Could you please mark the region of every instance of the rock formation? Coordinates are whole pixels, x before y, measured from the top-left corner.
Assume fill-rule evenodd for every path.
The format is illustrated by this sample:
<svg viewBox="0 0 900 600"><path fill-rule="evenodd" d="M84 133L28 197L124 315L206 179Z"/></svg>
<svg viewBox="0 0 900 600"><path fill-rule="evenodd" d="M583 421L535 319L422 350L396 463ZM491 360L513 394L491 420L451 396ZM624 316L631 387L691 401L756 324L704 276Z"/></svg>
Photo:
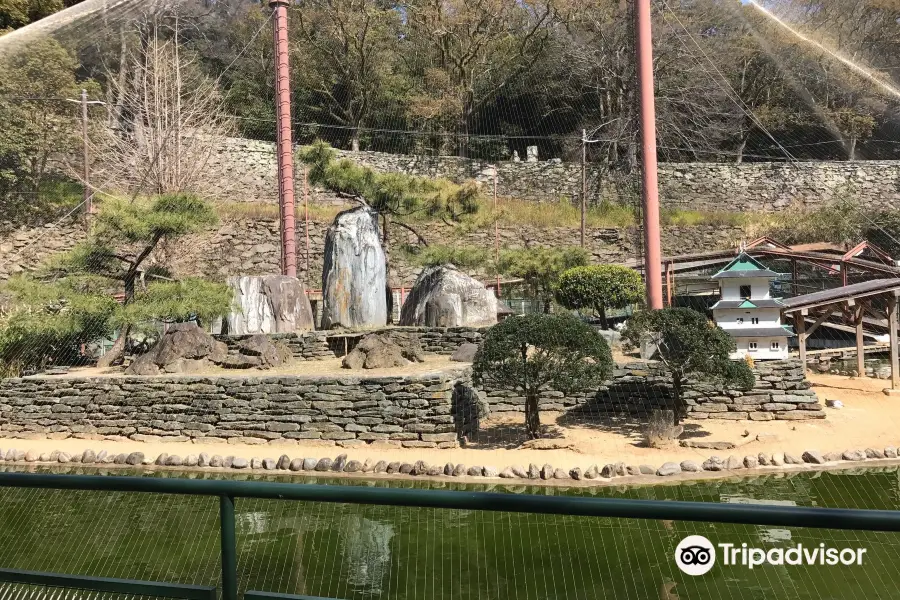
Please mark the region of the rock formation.
<svg viewBox="0 0 900 600"><path fill-rule="evenodd" d="M468 343L464 343L451 355L450 360L454 362L473 362L476 354L479 348L478 344Z"/></svg>
<svg viewBox="0 0 900 600"><path fill-rule="evenodd" d="M338 214L326 235L322 283L323 295L322 327L327 329L336 327L359 328L384 326L387 322L387 296L385 255L382 247L376 212L367 207L358 207Z"/></svg>
<svg viewBox="0 0 900 600"><path fill-rule="evenodd" d="M235 290L236 309L227 316L227 333L234 335L301 332L314 329L314 318L304 283L295 278L281 275L267 275L265 276L244 276L228 278L227 284Z"/></svg>
<svg viewBox="0 0 900 600"><path fill-rule="evenodd" d="M137 357L126 370L127 375L158 375L162 373L188 373L201 371L217 365L227 368L269 368L283 365L291 356L290 349L279 343L275 343L264 335L255 335L240 341L235 353L230 353L225 343L217 341L194 322L176 324L169 328L157 343L147 352Z"/></svg>
<svg viewBox="0 0 900 600"><path fill-rule="evenodd" d="M462 272L452 265L445 265L424 268L402 306L399 325L408 326L452 327L479 327L495 325L497 321L497 300L493 292L487 289L484 284Z"/></svg>
<svg viewBox="0 0 900 600"><path fill-rule="evenodd" d="M410 338L402 338L394 339L384 334L371 334L364 337L350 353L345 356L342 364L343 368L358 369L388 368L403 366L413 362L424 362L424 356L423 351L417 340Z"/></svg>

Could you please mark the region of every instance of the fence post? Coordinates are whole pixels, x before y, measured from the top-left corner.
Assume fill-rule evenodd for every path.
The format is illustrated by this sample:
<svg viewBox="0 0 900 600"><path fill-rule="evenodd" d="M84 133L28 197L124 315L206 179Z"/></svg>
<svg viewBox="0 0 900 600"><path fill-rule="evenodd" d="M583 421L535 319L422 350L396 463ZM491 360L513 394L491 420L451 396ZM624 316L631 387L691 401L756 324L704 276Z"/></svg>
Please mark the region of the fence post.
<svg viewBox="0 0 900 600"><path fill-rule="evenodd" d="M237 600L237 578L235 521L234 498L223 493L220 498L220 530L221 552L222 582L222 600Z"/></svg>
<svg viewBox="0 0 900 600"><path fill-rule="evenodd" d="M85 222L90 232L90 220L93 212L92 203L93 194L90 185L90 160L88 122L88 97L86 89L82 89L80 98L81 104L82 133L83 151L83 209L85 216Z"/></svg>

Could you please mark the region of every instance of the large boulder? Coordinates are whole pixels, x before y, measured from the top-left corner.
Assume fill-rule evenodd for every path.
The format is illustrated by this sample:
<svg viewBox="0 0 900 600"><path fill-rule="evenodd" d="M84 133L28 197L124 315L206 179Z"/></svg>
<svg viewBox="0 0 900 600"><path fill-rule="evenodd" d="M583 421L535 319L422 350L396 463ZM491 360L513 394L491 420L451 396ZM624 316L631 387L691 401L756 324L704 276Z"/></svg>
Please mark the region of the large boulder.
<svg viewBox="0 0 900 600"><path fill-rule="evenodd" d="M364 369L387 368L403 366L413 362L424 362L423 353L418 341L411 339L399 339L395 340L386 335L380 334L371 334L364 337L349 354L344 357L342 364L343 368L356 369Z"/></svg>
<svg viewBox="0 0 900 600"><path fill-rule="evenodd" d="M322 328L336 327L355 328L378 327L386 325L388 316L387 309L386 265L381 241L376 212L368 207L358 207L338 214L326 233L322 282L323 296Z"/></svg>
<svg viewBox="0 0 900 600"><path fill-rule="evenodd" d="M481 327L494 325L497 321L497 300L493 292L487 289L484 284L462 272L452 265L426 267L420 274L402 307L400 317L400 325L407 326L451 327Z"/></svg>
<svg viewBox="0 0 900 600"><path fill-rule="evenodd" d="M155 375L162 372L175 373L198 371L224 360L227 355L227 345L217 341L194 322L173 324L151 349L137 358L125 372L131 375Z"/></svg>
<svg viewBox="0 0 900 600"><path fill-rule="evenodd" d="M292 356L291 349L281 343L274 342L268 337L259 333L243 340L238 345L238 354L243 357L258 359L259 364L255 365L262 368L275 367L280 366L287 362Z"/></svg>
<svg viewBox="0 0 900 600"><path fill-rule="evenodd" d="M156 345L147 352L137 357L126 370L126 374L149 376L164 373L197 373L216 365L224 368L241 369L254 368L265 369L281 366L291 358L292 354L290 348L280 342L274 342L266 336L261 334L250 336L237 344L236 352L229 353L227 345L216 340L194 323L180 323L169 328Z"/></svg>
<svg viewBox="0 0 900 600"><path fill-rule="evenodd" d="M280 275L229 277L227 284L234 289L236 309L227 316L227 333L234 335L301 332L314 329L314 318L304 284L296 278Z"/></svg>
<svg viewBox="0 0 900 600"><path fill-rule="evenodd" d="M154 348L156 355L155 363L160 366L168 365L179 359L205 359L214 351L221 352L222 343L217 341L194 322L173 324L165 333Z"/></svg>

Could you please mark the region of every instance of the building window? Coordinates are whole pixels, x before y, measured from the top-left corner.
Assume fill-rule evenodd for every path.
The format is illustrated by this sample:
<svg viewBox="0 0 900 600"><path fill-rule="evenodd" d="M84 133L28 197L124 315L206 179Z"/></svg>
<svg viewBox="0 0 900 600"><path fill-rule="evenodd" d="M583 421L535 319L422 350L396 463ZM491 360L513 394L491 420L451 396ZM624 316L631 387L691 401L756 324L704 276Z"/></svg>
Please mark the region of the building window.
<svg viewBox="0 0 900 600"><path fill-rule="evenodd" d="M752 289L750 285L741 285L739 291L740 297L743 299L747 299L751 298L751 289Z"/></svg>
<svg viewBox="0 0 900 600"><path fill-rule="evenodd" d="M751 318L751 324L756 325L760 324L759 323L759 318L754 318Z"/></svg>
<svg viewBox="0 0 900 600"><path fill-rule="evenodd" d="M748 347L749 351L754 352L758 350L758 344L756 341L752 341L748 343Z"/></svg>
<svg viewBox="0 0 900 600"><path fill-rule="evenodd" d="M744 322L744 318L742 317L738 317L736 320L737 324L743 324Z"/></svg>
<svg viewBox="0 0 900 600"><path fill-rule="evenodd" d="M780 343L777 341L772 341L771 344L771 350L779 350L780 348Z"/></svg>

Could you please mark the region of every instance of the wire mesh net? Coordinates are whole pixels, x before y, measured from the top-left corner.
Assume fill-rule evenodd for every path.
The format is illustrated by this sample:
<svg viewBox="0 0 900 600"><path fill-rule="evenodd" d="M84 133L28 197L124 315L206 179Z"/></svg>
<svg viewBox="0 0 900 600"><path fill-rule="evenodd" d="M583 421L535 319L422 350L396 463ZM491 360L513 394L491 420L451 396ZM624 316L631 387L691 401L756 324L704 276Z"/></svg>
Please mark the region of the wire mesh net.
<svg viewBox="0 0 900 600"><path fill-rule="evenodd" d="M610 519L241 499L235 504L240 589L340 598L505 597L527 598L561 594L576 599L602 594L640 598L674 595L716 599L748 591L763 597L890 597L897 580L891 557L896 550L897 534L626 519ZM219 574L217 509L214 499L136 494L3 490L3 535L11 542L0 563L3 568L27 568L82 575L151 579L164 582L217 585ZM439 486L443 489L482 490L521 493L855 508L897 508L897 471L895 467L862 473L844 472L763 477L727 482L701 482L687 486L571 489L516 486ZM690 577L677 569L673 557L677 543L687 535L703 535L715 544L786 549L794 546L867 549L862 565L831 567L825 565L761 566L754 568L723 564L721 549L710 577Z"/></svg>
<svg viewBox="0 0 900 600"><path fill-rule="evenodd" d="M742 475L789 444L839 452L862 444L884 458L900 414L876 401L887 384L897 308L891 285L874 295L850 294L831 310L787 311L790 298L898 277L897 7L888 1L653 2L653 33L665 303L715 321L732 336L731 358L754 369L754 382L744 387L707 380L728 368L686 366L676 379L669 354L626 333L645 314L640 297L612 304L605 289L575 307L560 294L562 272L587 265L618 265L643 275L644 247L632 2L374 2L363 0L291 3L287 11L295 162L297 266L321 331L327 231L340 212L364 202L377 208L391 323L397 325L424 268L453 264L502 301L499 316L574 314L600 331L613 350L606 380L579 387L548 383L535 392L516 382L480 384L475 430L458 431L450 415L420 427L413 402L364 415L362 405L281 409L265 390L244 422L223 410L248 399L221 384L180 403L161 382L123 383L124 369L150 350L172 325L192 321L209 330L234 308L226 277L282 273L272 10L254 1L151 2L87 0L0 37L0 374L0 433L19 437L80 436L123 444L149 438L225 444L225 432L252 442L316 440L297 452L317 456L347 452L410 467L423 457L433 464L470 465L482 477L501 450L519 452L502 465L544 463L530 438L541 437L550 450L580 452L615 477L676 456L699 470L712 452L733 454L737 462L713 461L708 468ZM724 578L698 583L680 575L668 558L681 525L252 502L240 507L242 586L327 597L524 596L720 597L726 594L820 597L844 588L832 570L759 571L737 588ZM6 490L12 521L2 565L193 583L216 582L214 511L204 499L114 497L117 520L98 513L86 522L108 553L87 552L79 535L57 545L39 534L58 536L63 524L33 532L34 546L13 543L19 526L66 506L92 515L92 494L21 496ZM897 487L853 490L853 484L891 477L759 480L784 486L784 501L808 493L828 505L880 505ZM324 349L310 361L305 348L269 376L341 377L340 363L363 333L320 331ZM873 599L892 587L891 536L794 531L795 539L864 543L880 550L855 581ZM66 375L110 377L109 387L87 402L17 377ZM767 275L750 285L713 280L743 249ZM409 369L450 369L445 345ZM635 496L705 494L703 486L628 491ZM753 528L709 528L735 539L776 535ZM322 170L310 146L325 141L335 156ZM0 6L0 27L18 27L25 18ZM142 546L145 530L168 531L157 546ZM205 362L194 375L236 375ZM575 477L566 463L545 479ZM828 402L855 406L859 412L825 410ZM481 342L488 333L465 329L466 341ZM683 341L672 335L660 340L678 351ZM540 423L526 419L534 399ZM138 396L156 384L152 401ZM574 453L555 460L585 462Z"/></svg>

